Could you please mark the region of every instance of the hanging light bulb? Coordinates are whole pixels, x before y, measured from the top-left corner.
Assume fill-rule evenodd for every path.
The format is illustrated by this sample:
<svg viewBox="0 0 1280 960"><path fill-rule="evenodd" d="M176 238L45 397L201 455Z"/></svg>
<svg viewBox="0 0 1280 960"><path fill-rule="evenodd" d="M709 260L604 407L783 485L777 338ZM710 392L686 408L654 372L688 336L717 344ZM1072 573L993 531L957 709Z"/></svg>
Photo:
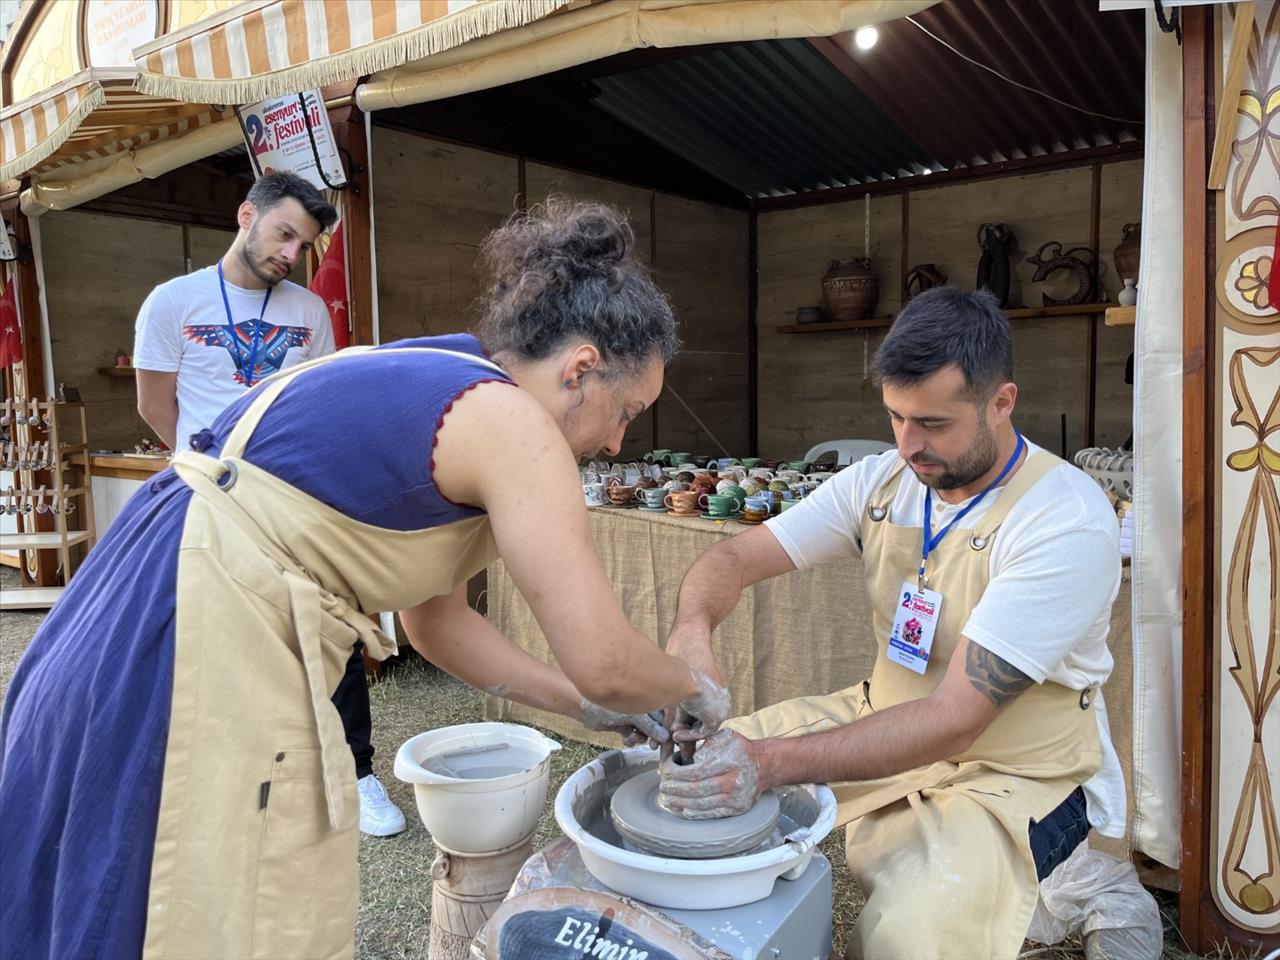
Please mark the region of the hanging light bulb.
<svg viewBox="0 0 1280 960"><path fill-rule="evenodd" d="M854 39L856 46L863 51L869 51L875 46L878 40L878 31L876 27L872 26L867 26L857 29Z"/></svg>

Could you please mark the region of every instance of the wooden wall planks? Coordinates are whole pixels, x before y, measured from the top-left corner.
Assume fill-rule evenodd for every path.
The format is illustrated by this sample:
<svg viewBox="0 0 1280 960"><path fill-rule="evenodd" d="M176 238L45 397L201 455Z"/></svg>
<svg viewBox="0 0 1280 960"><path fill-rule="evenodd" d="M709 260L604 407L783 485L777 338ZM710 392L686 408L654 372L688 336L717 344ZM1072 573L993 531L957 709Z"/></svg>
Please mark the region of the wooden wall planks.
<svg viewBox="0 0 1280 960"><path fill-rule="evenodd" d="M872 357L885 330L792 336L776 334L776 325L793 322L795 308L820 302L820 280L829 259L862 252L863 201L760 213L760 449L771 456L801 456L814 442L843 437L891 438L876 389L864 371L863 356ZM1011 299L1013 305L1040 306L1042 291L1058 297L1067 293L1065 276L1037 285L1030 280L1035 267L1024 262L1044 241L1059 240L1066 247L1089 244L1091 171L1087 167L916 190L910 193L906 264L934 263L959 286L972 288L981 252L975 237L978 223L1007 221L1018 236ZM1068 453L1084 444L1085 352L1088 318L1014 320L1015 374L1020 385L1019 423L1035 441L1060 452L1060 415L1068 415ZM1096 373L1096 443L1116 447L1130 435L1133 389L1123 381L1125 361L1132 348L1132 331L1099 326ZM1101 239L1104 287L1113 297L1118 287L1111 255L1124 223L1141 219L1141 160L1104 164L1101 181ZM894 315L901 307L902 196L881 194L872 199L872 258L881 283L876 315Z"/></svg>
<svg viewBox="0 0 1280 960"><path fill-rule="evenodd" d="M480 241L516 209L517 158L378 127L372 137L377 279L381 339L385 342L401 338L457 332L472 325L474 302L482 290L475 266Z"/></svg>
<svg viewBox="0 0 1280 960"><path fill-rule="evenodd" d="M667 387L657 405L658 446L717 456L746 454L749 428L748 365L747 213L658 193L655 205L657 281L671 299L685 347L668 372ZM698 420L685 409L686 403Z"/></svg>
<svg viewBox="0 0 1280 960"><path fill-rule="evenodd" d="M98 375L97 367L112 366L119 351L132 355L135 320L139 308L153 287L183 272L182 230L180 226L123 217L71 211L49 213L41 219L42 255L55 380L79 387L86 405L91 445L96 448L126 448L153 434L136 412L135 380Z"/></svg>
<svg viewBox="0 0 1280 960"><path fill-rule="evenodd" d="M863 255L865 211L862 199L836 204L759 213L759 298L758 309L759 365L759 448L762 456L800 457L813 445L824 440L852 437L892 439L878 391L870 382L869 361L885 332L877 330L798 336L777 334L777 325L793 323L796 308L821 303L821 279L830 261ZM877 317L897 313L901 304L902 196L873 196L871 206L871 259L879 279L879 300L873 312ZM912 205L912 228L918 214Z"/></svg>
<svg viewBox="0 0 1280 960"><path fill-rule="evenodd" d="M375 199L382 340L458 331L470 325L482 278L473 269L480 241L514 209L520 185L519 159L379 127L373 136ZM745 453L749 417L747 383L747 212L687 200L556 167L525 162L524 185L530 203L540 202L552 193L613 204L628 214L636 237L636 252L645 263L657 262L656 280L671 299L687 348L669 373L669 381L726 446L738 454ZM622 456L633 456L660 445L717 454L710 437L698 427L669 392L660 400L656 418L642 417L628 432Z"/></svg>

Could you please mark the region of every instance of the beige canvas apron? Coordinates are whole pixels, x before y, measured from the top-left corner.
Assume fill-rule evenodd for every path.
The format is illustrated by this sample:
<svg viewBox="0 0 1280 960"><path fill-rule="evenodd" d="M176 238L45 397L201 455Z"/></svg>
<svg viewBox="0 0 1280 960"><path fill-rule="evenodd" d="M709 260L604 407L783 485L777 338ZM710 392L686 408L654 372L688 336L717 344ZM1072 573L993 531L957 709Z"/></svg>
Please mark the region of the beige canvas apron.
<svg viewBox="0 0 1280 960"><path fill-rule="evenodd" d="M1048 682L1029 688L1006 707L966 753L889 778L831 785L839 802L839 823L848 823L845 854L850 871L868 899L848 945L848 956L873 960L909 957L998 958L1018 955L1036 902L1037 880L1028 840L1029 822L1043 818L1101 766L1101 750L1090 694ZM915 584L922 543L922 528L895 525L889 512L898 484L906 479L901 463L870 500L863 522L863 555L879 657L869 681L833 694L783 702L727 725L750 737L793 736L852 723L874 711L930 695L945 673L963 628L989 581L990 551L1004 519L1020 497L1061 460L1040 450L1019 468L972 530L954 529L929 556L929 585L943 595L942 609L926 675L919 675L887 659L887 641L904 580ZM1028 597L1028 623L1034 628L1034 597Z"/></svg>
<svg viewBox="0 0 1280 960"><path fill-rule="evenodd" d="M145 958L324 958L352 956L358 886L356 855L358 842L354 763L332 696L357 639L379 660L395 652L395 645L375 629L368 613L409 607L452 590L497 556L486 515L426 530L399 533L357 522L244 460L242 454L264 412L294 377L320 363L341 363L356 350L297 366L262 383L257 397L230 434L218 460L189 450L174 456L174 471L193 489L179 551L172 707L149 893ZM421 347L382 352L450 353Z"/></svg>

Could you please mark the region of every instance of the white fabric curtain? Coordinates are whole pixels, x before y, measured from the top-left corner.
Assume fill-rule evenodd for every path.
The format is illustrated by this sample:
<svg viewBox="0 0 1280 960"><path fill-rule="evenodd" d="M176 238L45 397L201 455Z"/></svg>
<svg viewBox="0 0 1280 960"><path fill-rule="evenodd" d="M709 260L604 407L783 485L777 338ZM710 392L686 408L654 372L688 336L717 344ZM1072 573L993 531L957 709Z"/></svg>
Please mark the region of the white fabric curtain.
<svg viewBox="0 0 1280 960"><path fill-rule="evenodd" d="M1181 785L1181 644L1183 616L1181 596L1183 299L1182 272L1182 53L1173 35L1161 33L1153 13L1147 14L1145 163L1139 296L1135 334L1134 443L1135 461L1133 592L1134 697L1133 710L1133 810L1130 845L1171 868L1180 863Z"/></svg>

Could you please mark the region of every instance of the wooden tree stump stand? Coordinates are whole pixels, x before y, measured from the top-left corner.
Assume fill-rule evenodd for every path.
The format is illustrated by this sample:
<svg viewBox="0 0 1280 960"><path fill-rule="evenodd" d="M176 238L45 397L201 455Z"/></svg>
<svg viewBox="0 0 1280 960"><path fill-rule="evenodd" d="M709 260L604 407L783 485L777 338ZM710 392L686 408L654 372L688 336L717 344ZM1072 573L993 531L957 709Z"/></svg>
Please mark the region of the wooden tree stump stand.
<svg viewBox="0 0 1280 960"><path fill-rule="evenodd" d="M513 846L488 854L457 853L437 845L439 851L431 869L433 882L428 957L432 960L469 960L471 941L502 903L520 869L533 852L533 834Z"/></svg>

